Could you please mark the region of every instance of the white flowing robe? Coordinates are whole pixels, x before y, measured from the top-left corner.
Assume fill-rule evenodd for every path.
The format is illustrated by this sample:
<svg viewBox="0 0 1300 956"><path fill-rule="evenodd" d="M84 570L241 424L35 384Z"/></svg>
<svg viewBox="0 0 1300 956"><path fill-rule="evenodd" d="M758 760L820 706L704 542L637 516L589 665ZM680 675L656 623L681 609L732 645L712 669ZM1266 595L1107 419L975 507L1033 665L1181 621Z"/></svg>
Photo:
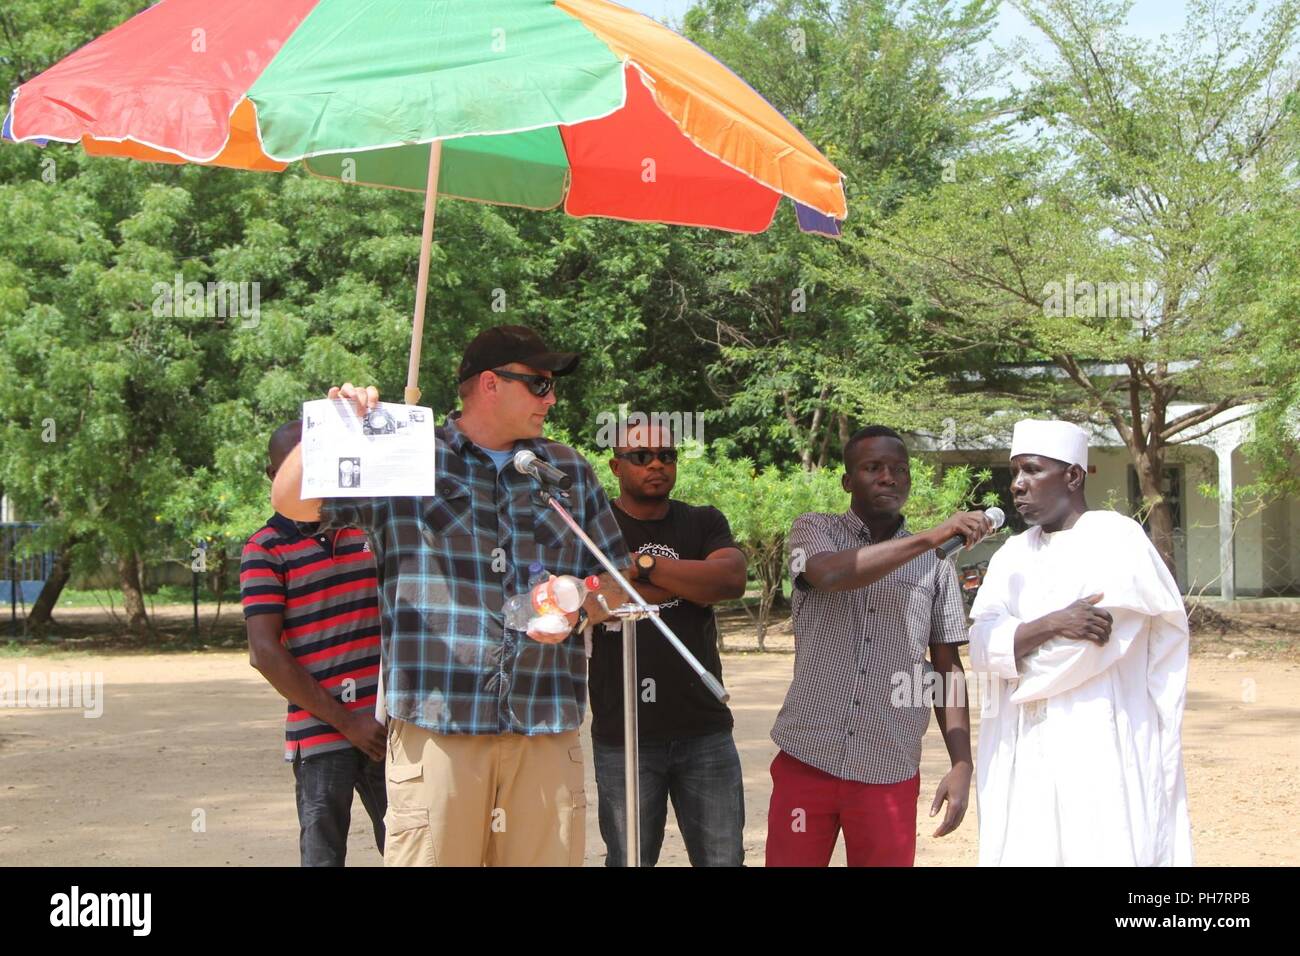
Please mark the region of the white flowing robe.
<svg viewBox="0 0 1300 956"><path fill-rule="evenodd" d="M981 865L1192 865L1192 846L1181 751L1181 726L1186 691L1189 641L1186 612L1176 583L1139 524L1113 511L1089 511L1069 530L1045 536L1038 526L1010 539L993 558L972 610L970 657L983 691L978 745L977 790ZM1098 592L1104 595L1098 606L1113 614L1112 634L1106 645L1054 636L1018 662L1013 651L1017 627Z"/></svg>

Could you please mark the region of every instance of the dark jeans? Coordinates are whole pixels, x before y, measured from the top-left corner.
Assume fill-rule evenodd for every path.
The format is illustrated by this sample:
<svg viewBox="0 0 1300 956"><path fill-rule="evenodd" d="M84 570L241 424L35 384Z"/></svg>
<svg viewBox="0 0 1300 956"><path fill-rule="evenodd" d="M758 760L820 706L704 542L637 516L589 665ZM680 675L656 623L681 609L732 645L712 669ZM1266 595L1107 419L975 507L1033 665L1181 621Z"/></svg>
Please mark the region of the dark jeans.
<svg viewBox="0 0 1300 956"><path fill-rule="evenodd" d="M385 834L383 819L387 805L384 763L373 761L354 746L346 750L334 751L302 758L296 756L293 763L296 786L296 798L300 827L300 857L302 867L344 866L354 790L359 794L372 823L377 846L382 856Z"/></svg>
<svg viewBox="0 0 1300 956"><path fill-rule="evenodd" d="M663 840L670 797L692 866L743 866L744 793L740 761L730 730L699 737L639 744L640 829L642 866L656 865ZM625 866L626 816L625 762L623 745L593 742L594 766L598 792L598 815L600 831L607 848L606 866Z"/></svg>

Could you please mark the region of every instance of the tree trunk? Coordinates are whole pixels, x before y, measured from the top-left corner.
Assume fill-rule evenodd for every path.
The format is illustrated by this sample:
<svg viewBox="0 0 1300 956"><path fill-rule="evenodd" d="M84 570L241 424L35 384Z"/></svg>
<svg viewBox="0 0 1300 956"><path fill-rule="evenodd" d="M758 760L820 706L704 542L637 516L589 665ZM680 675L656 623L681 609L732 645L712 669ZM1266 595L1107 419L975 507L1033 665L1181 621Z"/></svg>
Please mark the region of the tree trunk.
<svg viewBox="0 0 1300 956"><path fill-rule="evenodd" d="M140 567L135 552L131 551L119 558L117 563L120 585L124 603L124 610L127 616L127 626L132 633L138 636L146 636L149 630L149 623L144 603L140 577Z"/></svg>
<svg viewBox="0 0 1300 956"><path fill-rule="evenodd" d="M208 549L209 559L209 588L216 597L216 607L214 617L208 628L208 638L213 639L220 618L227 581L227 577L230 563L223 542L219 545Z"/></svg>
<svg viewBox="0 0 1300 956"><path fill-rule="evenodd" d="M784 591L784 584L779 567L773 577L774 582L771 604L771 608L774 612L789 609L791 604Z"/></svg>
<svg viewBox="0 0 1300 956"><path fill-rule="evenodd" d="M803 471L811 471L813 466L812 453L812 443L814 439L811 433L805 437L794 412L788 390L782 392L784 414L792 437L798 442L801 467Z"/></svg>
<svg viewBox="0 0 1300 956"><path fill-rule="evenodd" d="M72 559L72 550L77 540L71 539L62 546L55 557L50 573L30 611L27 620L27 626L33 633L40 634L52 623L52 612L62 592L70 578Z"/></svg>
<svg viewBox="0 0 1300 956"><path fill-rule="evenodd" d="M1135 454L1134 458L1139 484L1148 513L1147 522L1153 544L1172 574L1176 574L1174 550L1174 529L1172 509L1163 494L1163 479L1165 459L1165 447L1152 441L1144 452Z"/></svg>
<svg viewBox="0 0 1300 956"><path fill-rule="evenodd" d="M761 549L756 556L755 570L760 582L761 588L757 625L757 641L760 652L765 651L765 641L766 631L771 621L773 606L780 589L784 572L784 550L785 540L783 534L767 548Z"/></svg>
<svg viewBox="0 0 1300 956"><path fill-rule="evenodd" d="M760 598L757 628L757 639L759 652L765 652L765 635L771 616L772 600L774 589L769 581L764 577Z"/></svg>

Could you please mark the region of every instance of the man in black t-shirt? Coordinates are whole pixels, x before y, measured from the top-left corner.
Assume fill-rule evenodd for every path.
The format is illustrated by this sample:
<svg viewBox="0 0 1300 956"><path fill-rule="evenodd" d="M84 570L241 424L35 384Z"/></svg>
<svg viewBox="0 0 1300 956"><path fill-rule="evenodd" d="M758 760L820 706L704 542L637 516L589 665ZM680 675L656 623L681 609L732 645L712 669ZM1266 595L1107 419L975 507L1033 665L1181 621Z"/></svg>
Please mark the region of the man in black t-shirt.
<svg viewBox="0 0 1300 956"><path fill-rule="evenodd" d="M652 622L640 621L637 626L638 720L642 866L654 866L662 845L669 797L693 866L740 866L743 862L743 783L730 710L712 695ZM676 450L666 429L643 425L620 429L627 444L616 448L610 466L621 486L613 510L634 563L627 575L648 603L661 605L661 618L715 677L722 678L713 603L742 596L746 584L746 558L732 537L726 517L715 507L690 505L668 498L676 482ZM615 633L598 633L594 643L589 673L594 761L598 794L598 818L609 866L625 866L626 814L621 642Z"/></svg>

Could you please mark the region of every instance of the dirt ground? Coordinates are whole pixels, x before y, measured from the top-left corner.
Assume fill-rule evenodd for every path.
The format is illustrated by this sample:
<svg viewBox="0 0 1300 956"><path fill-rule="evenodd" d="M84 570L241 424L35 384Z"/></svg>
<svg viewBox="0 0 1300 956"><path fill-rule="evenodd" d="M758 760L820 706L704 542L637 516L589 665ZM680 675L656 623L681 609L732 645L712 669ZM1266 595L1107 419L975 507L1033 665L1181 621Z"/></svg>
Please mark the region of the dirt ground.
<svg viewBox="0 0 1300 956"><path fill-rule="evenodd" d="M160 653L122 648L82 650L74 639L52 648L0 654L0 671L86 672L103 674L103 716L90 720L74 709L0 709L0 865L297 865L293 772L280 758L283 703L250 666L243 649L225 648ZM1294 690L1300 675L1295 636L1300 615L1282 615L1196 636L1183 740L1198 865L1300 864L1294 781L1300 773L1300 705ZM789 634L771 633L768 654L730 652L723 658L745 778L747 863L762 865L773 745L767 736L790 679ZM932 720L923 752L917 865L974 865L977 829L974 808L958 832L936 841L927 806L948 762ZM357 800L350 840L350 865L380 865ZM588 758L587 865L602 865L605 853L596 824L594 783ZM739 614L725 621L729 648L754 647L753 631ZM671 815L660 865L686 865L685 852ZM228 622L235 630L218 629L214 641L238 641L238 608ZM832 863L843 865L842 845Z"/></svg>

